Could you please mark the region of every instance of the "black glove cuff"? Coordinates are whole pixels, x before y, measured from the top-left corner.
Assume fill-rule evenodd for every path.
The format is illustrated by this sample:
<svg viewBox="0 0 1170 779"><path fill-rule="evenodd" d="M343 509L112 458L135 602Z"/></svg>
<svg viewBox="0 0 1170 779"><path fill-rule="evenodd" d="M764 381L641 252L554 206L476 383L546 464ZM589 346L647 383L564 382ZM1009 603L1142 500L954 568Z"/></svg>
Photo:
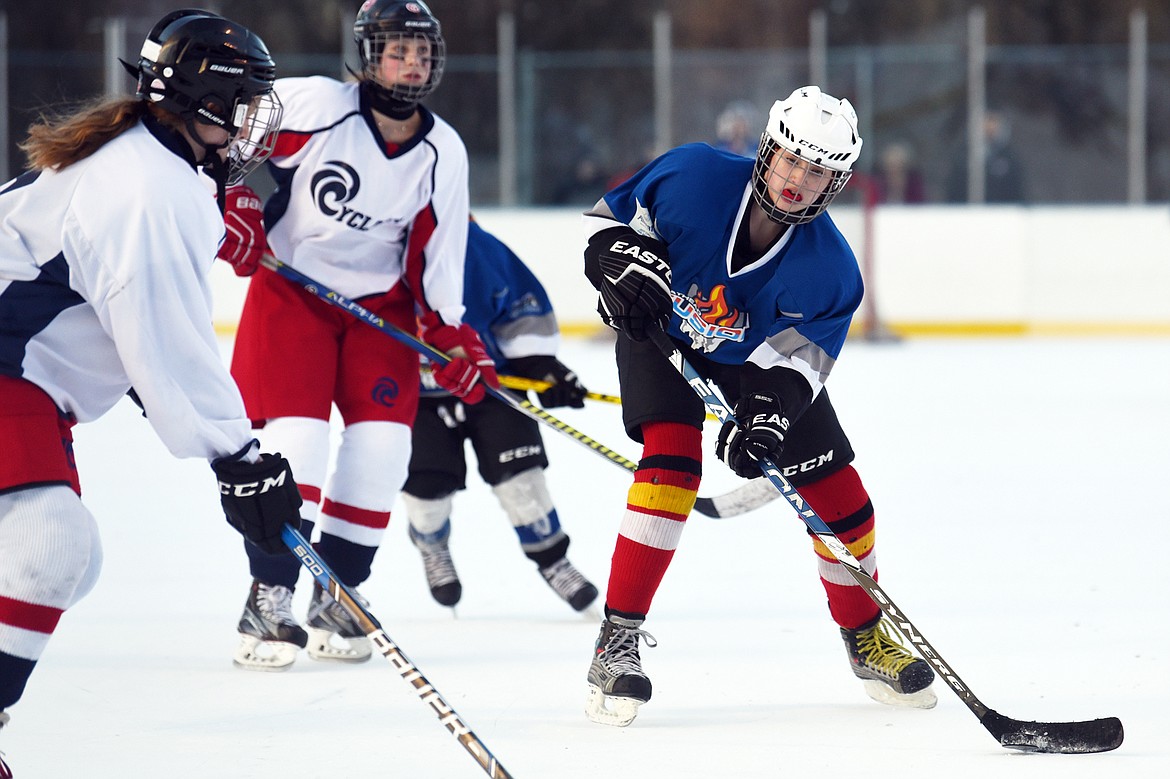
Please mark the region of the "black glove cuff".
<svg viewBox="0 0 1170 779"><path fill-rule="evenodd" d="M558 381L569 372L556 358L550 355L531 355L525 357L511 358L508 362L509 369L513 374L526 378L543 381Z"/></svg>
<svg viewBox="0 0 1170 779"><path fill-rule="evenodd" d="M213 459L210 464L214 471L224 463L239 462L243 462L248 453L259 446L258 440L254 438L242 448L236 452L219 458Z"/></svg>
<svg viewBox="0 0 1170 779"><path fill-rule="evenodd" d="M790 421L795 421L811 404L813 400L812 388L805 377L795 370L783 367L762 368L754 363L746 362L741 372L741 398L745 398L756 392L773 394L778 400L781 408Z"/></svg>

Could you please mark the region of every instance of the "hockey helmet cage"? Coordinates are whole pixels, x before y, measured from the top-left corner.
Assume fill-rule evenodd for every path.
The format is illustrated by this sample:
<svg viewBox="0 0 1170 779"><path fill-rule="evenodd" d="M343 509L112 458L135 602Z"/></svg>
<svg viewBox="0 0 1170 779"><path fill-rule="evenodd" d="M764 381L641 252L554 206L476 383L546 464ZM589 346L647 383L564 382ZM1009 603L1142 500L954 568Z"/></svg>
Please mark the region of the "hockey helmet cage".
<svg viewBox="0 0 1170 779"><path fill-rule="evenodd" d="M282 113L279 101L274 92L275 65L264 42L246 27L212 12L195 9L183 9L169 13L156 23L144 41L137 66L137 96L175 114L187 123L193 133L192 122L200 122L220 127L229 133L229 181L239 181L270 154Z"/></svg>
<svg viewBox="0 0 1170 779"><path fill-rule="evenodd" d="M766 126L761 138L753 174L753 189L756 202L772 220L785 224L802 224L810 221L824 211L849 180L852 166L858 158L862 145L856 112L847 99L838 99L824 93L816 85L795 89L788 98L776 101L770 111ZM830 179L815 202L802 210L790 211L777 206L768 190L767 181L772 158L780 148L801 159Z"/></svg>
<svg viewBox="0 0 1170 779"><path fill-rule="evenodd" d="M363 78L391 98L406 104L416 103L436 89L442 77L446 61L446 49L440 23L425 3L418 0L366 0L359 9L354 25L353 32L360 56ZM383 83L378 76L383 53L389 43L423 37L429 44L429 75L425 82L416 85Z"/></svg>

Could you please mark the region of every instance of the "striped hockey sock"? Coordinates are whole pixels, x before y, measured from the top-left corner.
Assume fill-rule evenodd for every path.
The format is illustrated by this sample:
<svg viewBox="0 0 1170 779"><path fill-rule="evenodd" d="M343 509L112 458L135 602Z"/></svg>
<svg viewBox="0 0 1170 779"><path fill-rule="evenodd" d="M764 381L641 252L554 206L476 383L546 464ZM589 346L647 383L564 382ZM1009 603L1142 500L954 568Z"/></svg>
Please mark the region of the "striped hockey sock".
<svg viewBox="0 0 1170 779"><path fill-rule="evenodd" d="M874 550L875 532L874 511L868 495L855 469L850 465L818 481L798 488L800 494L825 521L833 532L842 540L867 573L877 580L877 565ZM813 546L818 559L818 572L827 595L829 608L832 616L840 627L856 628L874 619L880 611L869 596L841 566L822 543L813 536Z"/></svg>
<svg viewBox="0 0 1170 779"><path fill-rule="evenodd" d="M701 477L701 429L677 423L651 423L643 425L644 451L628 495L627 504L612 560L607 596L607 608L624 614L645 615L677 548L686 519L694 505Z"/></svg>

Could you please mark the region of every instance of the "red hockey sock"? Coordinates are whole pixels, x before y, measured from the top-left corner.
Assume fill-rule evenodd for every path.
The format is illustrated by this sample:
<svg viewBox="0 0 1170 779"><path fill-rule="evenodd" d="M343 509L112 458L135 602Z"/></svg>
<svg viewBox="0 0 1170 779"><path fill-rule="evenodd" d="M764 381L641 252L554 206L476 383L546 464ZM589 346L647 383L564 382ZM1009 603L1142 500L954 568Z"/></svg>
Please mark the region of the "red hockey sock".
<svg viewBox="0 0 1170 779"><path fill-rule="evenodd" d="M645 444L643 455L628 494L627 504L611 564L606 606L613 610L631 615L645 615L671 561L687 517L694 505L701 476L701 429L677 423L649 423L642 427Z"/></svg>
<svg viewBox="0 0 1170 779"><path fill-rule="evenodd" d="M855 469L850 465L816 482L798 488L800 494L843 542L867 572L877 580L876 558L874 554L875 526L873 508L868 495ZM818 571L828 597L828 604L832 617L841 627L856 628L874 619L880 610L866 592L836 560L828 549L814 536L813 545L818 558Z"/></svg>

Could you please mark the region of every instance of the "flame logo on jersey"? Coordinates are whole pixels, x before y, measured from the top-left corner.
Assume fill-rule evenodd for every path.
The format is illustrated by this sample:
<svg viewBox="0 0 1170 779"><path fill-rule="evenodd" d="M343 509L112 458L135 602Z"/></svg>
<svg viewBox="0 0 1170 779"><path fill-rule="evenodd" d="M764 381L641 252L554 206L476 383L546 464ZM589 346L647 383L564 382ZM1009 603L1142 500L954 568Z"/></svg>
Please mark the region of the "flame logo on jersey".
<svg viewBox="0 0 1170 779"><path fill-rule="evenodd" d="M680 329L690 338L692 348L709 353L726 341L743 342L749 323L748 315L729 305L725 294L726 286L720 283L705 294L693 283L686 294L672 293L674 310L681 320Z"/></svg>

